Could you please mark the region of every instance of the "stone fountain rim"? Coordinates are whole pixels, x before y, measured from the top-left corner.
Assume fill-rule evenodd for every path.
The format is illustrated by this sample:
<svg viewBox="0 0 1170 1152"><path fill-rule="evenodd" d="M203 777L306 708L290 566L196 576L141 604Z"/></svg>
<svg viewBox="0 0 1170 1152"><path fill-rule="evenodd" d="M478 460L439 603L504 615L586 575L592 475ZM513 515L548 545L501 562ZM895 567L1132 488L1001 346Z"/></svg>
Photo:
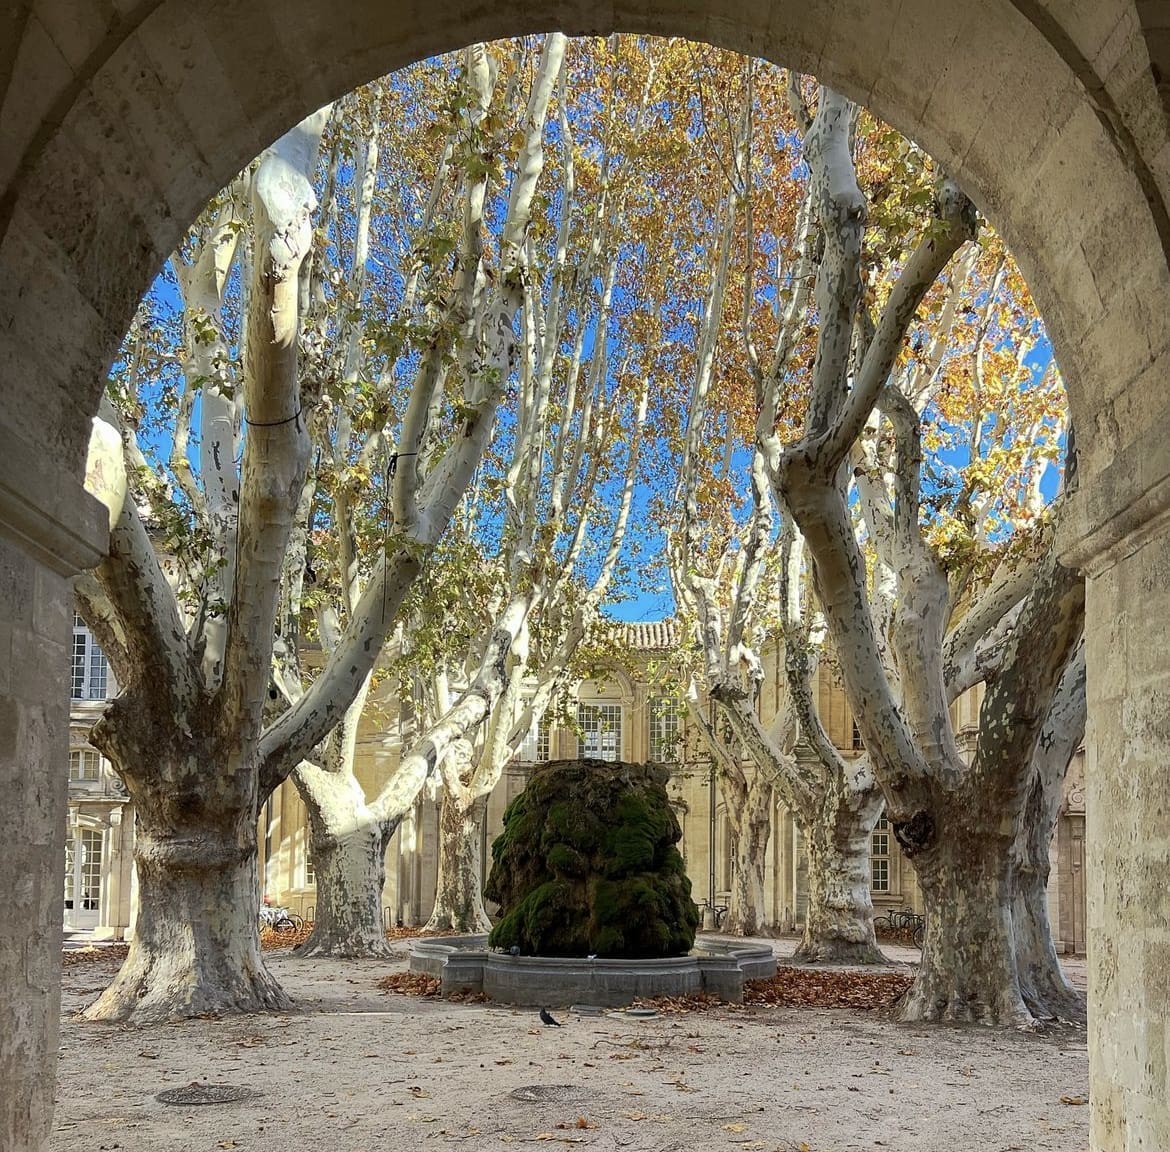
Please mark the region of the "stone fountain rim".
<svg viewBox="0 0 1170 1152"><path fill-rule="evenodd" d="M415 939L410 944L410 970L438 977L443 995L483 993L490 1000L518 1005L543 1005L585 1001L609 1007L622 1007L639 998L710 993L727 1002L742 1003L744 980L772 976L776 971L776 958L771 946L756 944L735 945L724 941L697 941L694 952L656 959L618 959L521 956L489 949L485 934Z"/></svg>
<svg viewBox="0 0 1170 1152"><path fill-rule="evenodd" d="M704 959L762 960L775 957L772 947L765 944L735 944L724 941L708 941L696 939L693 950L687 953L657 958L630 959L591 957L554 957L535 954L512 955L508 952L488 947L488 934L470 934L459 936L420 937L410 940L410 954L432 958L444 958L452 954L480 954L493 960L513 964L536 962L543 966L554 967L586 964L622 970L631 966L656 966L675 964L684 968Z"/></svg>

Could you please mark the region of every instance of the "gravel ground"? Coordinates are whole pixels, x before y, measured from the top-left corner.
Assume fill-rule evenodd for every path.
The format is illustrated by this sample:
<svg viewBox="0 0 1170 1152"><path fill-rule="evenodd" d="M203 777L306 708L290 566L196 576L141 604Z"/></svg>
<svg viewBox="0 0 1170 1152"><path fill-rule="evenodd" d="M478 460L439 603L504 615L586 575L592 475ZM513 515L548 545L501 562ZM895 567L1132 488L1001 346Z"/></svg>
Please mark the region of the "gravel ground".
<svg viewBox="0 0 1170 1152"><path fill-rule="evenodd" d="M561 1013L564 1028L541 1027L535 1012L413 998L377 991L375 980L405 966L405 944L396 963L303 961L270 953L271 965L298 1005L289 1015L207 1019L141 1028L87 1024L73 1014L98 993L117 968L113 957L67 969L54 1150L274 1150L371 1152L375 1149L493 1148L503 1144L644 1152L703 1152L734 1149L774 1152L997 1152L1045 1150L1080 1152L1087 1147L1087 1059L1084 1032L1070 1029L1033 1034L897 1026L873 1012L819 1009L730 1009L638 1020L615 1014L594 1018ZM155 1094L194 1083L243 1087L257 1094L239 1102L198 1107L163 1105Z"/></svg>

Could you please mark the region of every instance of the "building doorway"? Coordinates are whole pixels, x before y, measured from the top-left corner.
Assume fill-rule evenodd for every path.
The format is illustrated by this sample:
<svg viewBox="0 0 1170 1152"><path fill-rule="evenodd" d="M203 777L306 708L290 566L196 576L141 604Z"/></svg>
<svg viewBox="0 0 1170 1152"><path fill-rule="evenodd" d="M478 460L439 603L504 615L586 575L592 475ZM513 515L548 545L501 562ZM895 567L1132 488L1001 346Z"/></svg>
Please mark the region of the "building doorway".
<svg viewBox="0 0 1170 1152"><path fill-rule="evenodd" d="M64 905L64 924L67 929L79 930L95 928L99 923L102 880L103 836L102 830L80 827L66 841L66 855Z"/></svg>

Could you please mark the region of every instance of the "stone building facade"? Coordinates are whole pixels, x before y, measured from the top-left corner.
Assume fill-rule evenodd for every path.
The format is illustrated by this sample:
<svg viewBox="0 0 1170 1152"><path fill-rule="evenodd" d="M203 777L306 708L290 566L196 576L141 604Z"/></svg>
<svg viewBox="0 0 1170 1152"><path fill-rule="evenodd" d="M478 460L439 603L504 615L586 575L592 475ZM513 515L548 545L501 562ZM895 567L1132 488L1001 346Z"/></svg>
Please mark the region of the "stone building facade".
<svg viewBox="0 0 1170 1152"><path fill-rule="evenodd" d="M678 641L672 623L622 625L617 638L627 657L600 679L581 682L576 689L576 715L544 723L531 735L489 799L481 825L483 868L490 867L490 843L502 828L503 811L524 786L531 767L539 761L580 755L667 763L671 769L669 789L683 832L682 849L697 904L719 911L728 905L732 856L725 799L717 772L676 702L656 690L649 670ZM132 806L108 764L86 742L87 731L115 686L100 651L79 619L75 618L65 913L66 929L91 929L99 936L120 938L132 930L135 895ZM286 782L265 805L260 818L261 869L265 896L310 920L315 913L316 895L305 808L292 782ZM383 904L386 926L424 924L432 909L436 884L439 798L425 792L388 846ZM1064 804L1052 850L1050 914L1059 951L1080 953L1085 949L1085 793L1083 755L1078 753L1066 779ZM785 806L775 801L765 874L765 921L777 931L794 931L802 925L807 899L807 867L802 835ZM877 915L894 908L923 909L914 874L883 818L871 837L871 891ZM360 736L355 768L368 795L379 789L399 759L392 700L368 711L372 718ZM818 682L820 712L829 735L847 758L861 754L861 740L842 691L824 668ZM764 654L765 679L760 696L761 717L767 725L780 702L782 663L773 649ZM955 704L960 740L973 750L980 697L971 692Z"/></svg>

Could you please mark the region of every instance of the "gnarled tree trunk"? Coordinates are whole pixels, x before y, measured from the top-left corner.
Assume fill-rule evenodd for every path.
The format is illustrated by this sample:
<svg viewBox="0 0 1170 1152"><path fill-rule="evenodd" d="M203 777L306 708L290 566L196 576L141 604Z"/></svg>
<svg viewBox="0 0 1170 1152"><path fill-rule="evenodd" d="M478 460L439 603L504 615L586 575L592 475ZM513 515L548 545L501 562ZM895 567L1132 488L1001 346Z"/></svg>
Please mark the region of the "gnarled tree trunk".
<svg viewBox="0 0 1170 1152"><path fill-rule="evenodd" d="M981 820L969 807L960 815L945 819L931 845L914 853L915 842L896 824L895 833L914 864L926 905L926 933L915 982L898 1003L896 1017L903 1022L956 1022L1003 1026L1027 1026L1033 1022L1023 999L1017 974L1012 918L1013 879L1009 856L1010 839L998 831L999 814L990 812Z"/></svg>
<svg viewBox="0 0 1170 1152"><path fill-rule="evenodd" d="M394 829L390 822L379 819L366 803L360 785L352 774L328 771L303 763L294 774L297 788L308 809L317 900L315 920L310 938L295 950L298 957L325 956L354 959L388 957L391 953L383 927L382 894L385 883L385 852Z"/></svg>
<svg viewBox="0 0 1170 1152"><path fill-rule="evenodd" d="M1050 868L1050 848L1059 817L1065 776L1072 758L1083 739L1086 715L1084 650L1082 640L1064 672L1033 759L1033 770L1013 851L1014 876L1013 921L1020 983L1025 1002L1036 1018L1083 1022L1087 1016L1084 998L1070 985L1059 963L1049 922L1047 891Z"/></svg>
<svg viewBox="0 0 1170 1152"><path fill-rule="evenodd" d="M1037 1020L1056 1019L1083 1023L1086 1018L1085 1000L1066 979L1055 949L1048 912L1047 890L1048 880L1048 863L1046 858L1043 867L1032 867L1016 875L1012 911L1017 963L1021 992L1028 1008Z"/></svg>
<svg viewBox="0 0 1170 1152"><path fill-rule="evenodd" d="M817 818L808 821L805 829L808 860L808 902L803 937L793 958L809 963L874 964L886 962L876 942L870 886L870 844L872 829L880 809L880 792L875 788L864 795L829 787Z"/></svg>
<svg viewBox="0 0 1170 1152"><path fill-rule="evenodd" d="M760 773L752 771L745 788L727 787L726 794L729 821L731 864L730 900L723 930L729 934L746 937L768 934L764 889L767 857L766 850L770 835L773 810L773 789Z"/></svg>
<svg viewBox="0 0 1170 1152"><path fill-rule="evenodd" d="M1055 948L1048 911L1049 851L1059 812L1064 771L1047 773L1042 769L1033 774L1014 850L1014 884L1012 914L1020 986L1026 1004L1036 1019L1057 1019L1082 1022L1086 1019L1085 1001L1064 976ZM1063 758L1067 768L1068 757L1066 753ZM1083 664L1081 678L1083 692Z"/></svg>
<svg viewBox="0 0 1170 1152"><path fill-rule="evenodd" d="M199 810L195 817L177 790L176 778L157 783L131 782L137 821L135 857L139 883L139 908L129 955L112 984L85 1012L86 1019L149 1023L215 1012L251 1012L289 1007L290 1000L267 970L259 948L257 846L254 810L225 787L226 781L203 781L198 797L186 796ZM179 809L189 814L181 822L174 817Z"/></svg>
<svg viewBox="0 0 1170 1152"><path fill-rule="evenodd" d="M480 821L486 806L486 796L475 800L469 808L464 808L445 791L440 806L438 856L438 874L435 904L424 931L452 930L463 933L485 933L491 930L491 922L483 902Z"/></svg>

